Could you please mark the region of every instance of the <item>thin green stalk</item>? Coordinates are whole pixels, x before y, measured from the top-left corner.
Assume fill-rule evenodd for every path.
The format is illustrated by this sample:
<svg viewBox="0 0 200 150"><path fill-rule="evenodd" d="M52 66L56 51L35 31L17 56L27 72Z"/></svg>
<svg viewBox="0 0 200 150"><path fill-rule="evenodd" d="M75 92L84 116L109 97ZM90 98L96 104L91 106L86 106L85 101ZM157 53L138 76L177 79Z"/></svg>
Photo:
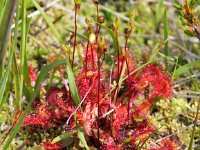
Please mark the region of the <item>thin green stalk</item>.
<svg viewBox="0 0 200 150"><path fill-rule="evenodd" d="M19 88L20 86L20 80L19 73L17 65L17 57L16 53L14 53L13 62L13 67L14 81L14 88L15 94L16 106L18 106L20 98Z"/></svg>
<svg viewBox="0 0 200 150"><path fill-rule="evenodd" d="M93 2L95 3L96 9L96 19L98 23L99 11L99 6L98 1ZM98 42L99 28L99 26L97 22L96 25L96 29L95 33L96 37L96 44Z"/></svg>
<svg viewBox="0 0 200 150"><path fill-rule="evenodd" d="M119 47L118 34L118 28L117 26L115 33L116 44L117 52L117 73L118 71L117 79L117 83L116 88L114 93L115 93L113 96L114 103L116 100L119 89L119 82L121 75L123 64L123 60L122 62L121 71L120 68L120 51Z"/></svg>
<svg viewBox="0 0 200 150"><path fill-rule="evenodd" d="M192 150L193 148L194 137L197 123L200 109L200 98L199 98L195 100L198 100L197 108L196 113L193 124L194 124L192 131L189 145L188 150ZM198 84L195 79L191 77L192 80L194 85L195 91L199 91L199 87Z"/></svg>
<svg viewBox="0 0 200 150"><path fill-rule="evenodd" d="M74 23L74 43L73 48L73 52L72 56L73 54L72 58L72 62L71 65L72 63L72 68L73 70L74 62L75 52L76 48L76 44L77 30L77 17L79 6L79 5L75 3L75 11L74 18L75 16Z"/></svg>
<svg viewBox="0 0 200 150"><path fill-rule="evenodd" d="M128 58L127 60L128 53L126 49L127 48L128 40L129 36L126 36L125 45L126 58L125 58L127 70L128 75L128 77L130 73L128 63ZM128 121L130 117L130 98L128 101ZM131 82L129 77L128 80L129 84ZM123 57L124 57L124 56L123 55ZM122 70L122 69L121 68L121 70Z"/></svg>
<svg viewBox="0 0 200 150"><path fill-rule="evenodd" d="M20 101L20 96L18 91L19 89L18 90L19 86L19 73L17 67L17 63L16 52L14 50L14 52L13 55L13 62L14 78L14 84L15 96L16 104L18 104L19 99ZM15 24L14 37L13 48L12 46L13 50L17 49L16 48L17 44L18 30L18 24L20 11L19 6L17 1L16 8L16 15Z"/></svg>
<svg viewBox="0 0 200 150"><path fill-rule="evenodd" d="M159 0L157 5L156 8L156 15L155 28L157 30L159 26L161 18L163 14L164 0Z"/></svg>
<svg viewBox="0 0 200 150"><path fill-rule="evenodd" d="M21 26L22 34L21 38L20 53L20 84L19 91L20 99L21 99L22 97L23 88L24 80L24 69L25 71L24 67L25 63L26 45L26 1L24 0L22 0L22 7L21 11L22 15L22 22ZM19 101L18 106L20 110L21 108L21 100L20 100Z"/></svg>

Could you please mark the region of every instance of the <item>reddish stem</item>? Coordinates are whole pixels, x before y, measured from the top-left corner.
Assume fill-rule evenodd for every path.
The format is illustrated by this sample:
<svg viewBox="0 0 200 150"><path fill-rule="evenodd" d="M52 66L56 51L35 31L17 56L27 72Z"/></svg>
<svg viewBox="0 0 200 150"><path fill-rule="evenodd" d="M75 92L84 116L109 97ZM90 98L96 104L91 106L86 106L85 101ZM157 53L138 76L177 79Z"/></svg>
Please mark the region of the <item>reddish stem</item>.
<svg viewBox="0 0 200 150"><path fill-rule="evenodd" d="M96 33L95 31L96 37L96 44L98 40L99 29L99 26L97 22L96 24ZM98 23L99 11L98 2L97 4L96 2L96 19Z"/></svg>
<svg viewBox="0 0 200 150"><path fill-rule="evenodd" d="M88 51L89 43L89 39L88 39L86 51L86 61L85 59L86 63L85 72L86 79L87 77L87 69L88 59L87 61L88 57L87 59L88 55Z"/></svg>
<svg viewBox="0 0 200 150"><path fill-rule="evenodd" d="M92 57L93 69L94 67L94 59L93 48L91 44L91 51Z"/></svg>
<svg viewBox="0 0 200 150"><path fill-rule="evenodd" d="M100 65L100 68L103 64L103 62L105 58L105 53L103 53L103 56L102 61Z"/></svg>
<svg viewBox="0 0 200 150"><path fill-rule="evenodd" d="M98 62L98 94L97 92L98 100L98 117L97 121L98 131L97 136L98 134L98 141L100 144L99 136L100 138L99 131L100 124L99 124L100 110L100 106L99 108L100 104L99 106L100 100L100 55L98 54L97 53L98 57L97 55L98 59L97 62L98 60L97 64Z"/></svg>
<svg viewBox="0 0 200 150"><path fill-rule="evenodd" d="M118 37L117 32L116 30L115 37L116 35L116 40L117 52L118 60L117 64L118 70L118 81L120 77L120 65L119 67L120 59L120 55L119 48Z"/></svg>
<svg viewBox="0 0 200 150"><path fill-rule="evenodd" d="M74 60L75 53L76 41L77 27L77 19L78 7L79 7L76 3L75 5L75 17L74 15L75 19L74 22L75 26L74 31L74 42L73 51L72 64L72 68L73 70Z"/></svg>

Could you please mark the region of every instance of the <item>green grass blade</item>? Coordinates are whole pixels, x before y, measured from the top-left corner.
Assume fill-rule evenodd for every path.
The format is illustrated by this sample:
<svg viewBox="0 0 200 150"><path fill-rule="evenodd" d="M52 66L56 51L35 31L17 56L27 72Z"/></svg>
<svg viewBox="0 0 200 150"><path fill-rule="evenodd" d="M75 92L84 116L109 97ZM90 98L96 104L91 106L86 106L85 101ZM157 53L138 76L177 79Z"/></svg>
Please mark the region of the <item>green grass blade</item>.
<svg viewBox="0 0 200 150"><path fill-rule="evenodd" d="M90 149L87 144L85 137L84 138L84 133L79 130L81 129L78 129L78 134L77 132L78 137L86 149L86 150L90 150Z"/></svg>
<svg viewBox="0 0 200 150"><path fill-rule="evenodd" d="M15 10L15 5L17 1L18 0L7 0L4 8L3 11L2 17L0 21L0 78L1 78L3 71L4 61L5 55L7 48L9 40L9 38L11 30L11 25L13 18L13 17Z"/></svg>
<svg viewBox="0 0 200 150"><path fill-rule="evenodd" d="M14 83L15 99L15 103L16 105L20 103L18 101L20 100L19 89L19 83L20 85L19 74L17 64L17 58L16 53L14 50L13 59L13 69L14 79ZM14 31L14 38L13 49L15 50L17 46L18 29L18 24L20 13L20 11L19 6L17 1L16 8L16 16L15 23L16 25Z"/></svg>
<svg viewBox="0 0 200 150"><path fill-rule="evenodd" d="M31 93L32 94L33 93L33 89L32 88L30 79L29 74L28 67L27 54L25 51L24 60L23 72L24 80L27 86L27 88L30 94ZM28 32L30 27L30 19L27 19L26 31L25 38L25 43L27 43L28 36Z"/></svg>
<svg viewBox="0 0 200 150"><path fill-rule="evenodd" d="M163 9L164 5L163 0L159 0L159 1L156 8L156 29L161 19L163 13Z"/></svg>
<svg viewBox="0 0 200 150"><path fill-rule="evenodd" d="M2 82L0 85L0 109L2 107L3 103L3 98L5 91L8 79L10 71L12 60L13 53L13 49L11 50L10 51L10 55L9 62L6 68L6 71L3 77Z"/></svg>
<svg viewBox="0 0 200 150"><path fill-rule="evenodd" d="M120 91L123 81L123 79L125 74L126 68L127 70L126 66L126 62L124 60L124 62L121 74L120 74L118 86L116 91L115 92L114 101L115 103L117 99L117 95L118 91Z"/></svg>
<svg viewBox="0 0 200 150"><path fill-rule="evenodd" d="M77 107L79 105L80 101L79 95L76 85L73 73L70 62L69 61L67 57L66 60L66 67L68 78L69 86L71 94L73 100Z"/></svg>
<svg viewBox="0 0 200 150"><path fill-rule="evenodd" d="M179 68L175 70L173 76L173 78L176 78L182 74L188 71L190 70L188 69L192 69L191 68L196 66L200 66L200 60L196 60L194 61L193 61L189 63L182 66L178 67Z"/></svg>
<svg viewBox="0 0 200 150"><path fill-rule="evenodd" d="M8 79L11 68L13 56L14 54L14 50L16 49L17 41L18 26L16 26L15 29L14 35L14 39L10 52L9 56L10 56L8 60L8 65L7 65L5 73L2 79L2 83L0 85L0 108L1 110L1 106L3 105L3 97L6 87L6 86ZM18 22L19 18L19 11L17 11L16 15L16 19L15 22ZM17 9L18 10L18 6Z"/></svg>
<svg viewBox="0 0 200 150"><path fill-rule="evenodd" d="M1 24L1 20L3 16L2 13L3 15L2 11L3 13L3 9L5 2L5 0L0 0L0 22Z"/></svg>
<svg viewBox="0 0 200 150"><path fill-rule="evenodd" d="M37 0L31 0L34 5L41 14L43 18L44 18L51 30L55 36L57 40L60 44L64 44L64 42L61 37L58 31L54 25L51 20L48 16L36 1Z"/></svg>
<svg viewBox="0 0 200 150"><path fill-rule="evenodd" d="M148 61L149 62L150 62L154 61L160 49L159 46L161 44L157 43L153 49L152 49L150 57Z"/></svg>
<svg viewBox="0 0 200 150"><path fill-rule="evenodd" d="M59 60L55 61L55 62L44 67L42 69L39 75L38 76L37 81L36 79L35 90L40 88L40 86L43 81L46 77L49 71L52 70L52 69L57 67L66 63L66 61L64 60Z"/></svg>
<svg viewBox="0 0 200 150"><path fill-rule="evenodd" d="M73 137L73 134L77 131L70 131L65 133L64 133L54 138L51 143L53 144L58 142L64 139L71 137Z"/></svg>
<svg viewBox="0 0 200 150"><path fill-rule="evenodd" d="M167 42L168 38L168 21L167 10L165 10L164 15L164 41L166 41L164 47L164 53L167 57L169 55L169 51L168 48L169 50L168 45L168 40ZM165 62L166 66L168 66L167 61L165 58Z"/></svg>
<svg viewBox="0 0 200 150"><path fill-rule="evenodd" d="M22 34L21 37L20 52L20 83L19 92L20 100L22 97L23 88L24 80L24 69L26 50L26 24L27 26L26 17L26 4L25 0L22 0L22 6L21 10L22 18L21 30ZM21 100L18 101L19 102L18 104L18 108L21 109Z"/></svg>

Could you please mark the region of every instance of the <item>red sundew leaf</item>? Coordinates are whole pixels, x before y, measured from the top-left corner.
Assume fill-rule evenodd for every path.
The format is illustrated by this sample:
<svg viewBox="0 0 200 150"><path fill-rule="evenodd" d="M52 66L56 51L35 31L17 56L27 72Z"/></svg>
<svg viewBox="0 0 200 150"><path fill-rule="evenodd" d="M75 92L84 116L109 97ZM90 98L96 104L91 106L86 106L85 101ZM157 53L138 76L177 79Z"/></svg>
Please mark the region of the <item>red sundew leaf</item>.
<svg viewBox="0 0 200 150"><path fill-rule="evenodd" d="M97 104L92 103L94 102L89 102L89 101L84 105L83 110L84 111L77 111L76 116L77 116L78 124L79 124L84 128L85 132L87 135L96 137L96 135L94 134L97 130L97 120L98 116L97 111L98 109ZM100 116L101 116L106 113L109 109L110 105L108 100L106 100L102 99L100 102ZM105 125L106 127L106 124Z"/></svg>
<svg viewBox="0 0 200 150"><path fill-rule="evenodd" d="M172 94L172 82L168 76L166 75L167 76L163 76L163 77L159 82L157 86L155 88L155 92L157 92L157 94L155 95L162 96L164 98L170 97Z"/></svg>
<svg viewBox="0 0 200 150"><path fill-rule="evenodd" d="M71 102L68 97L68 92L65 90L60 89L60 88L53 87L47 92L46 97L45 99L50 107L55 110L57 109L61 109L65 110L65 112L67 111L69 113L73 112L75 108L75 105L72 100Z"/></svg>
<svg viewBox="0 0 200 150"><path fill-rule="evenodd" d="M77 119L79 124L83 127L86 134L90 136L93 136L93 130L97 130L97 126L95 125L96 119L97 113L96 115L97 110L97 106L93 105L89 102L85 105L84 111L82 112L78 111L76 115L77 115Z"/></svg>
<svg viewBox="0 0 200 150"><path fill-rule="evenodd" d="M149 134L153 132L155 128L152 124L148 123L148 121L143 120L142 123L139 124L138 127L133 130L132 133L131 137L133 141L140 140L142 142L144 142L148 136Z"/></svg>
<svg viewBox="0 0 200 150"><path fill-rule="evenodd" d="M117 143L115 143L113 138L111 136L109 132L108 132L104 134L103 134L101 138L103 142L102 141L101 148L103 150L122 150L122 147L118 145L115 144Z"/></svg>
<svg viewBox="0 0 200 150"><path fill-rule="evenodd" d="M144 81L145 85L147 84L151 86L151 92L150 90L151 95L151 99L156 98L154 97L163 96L161 97L166 98L172 95L172 82L168 74L164 74L159 66L152 64L153 65L149 65L143 69L141 83L139 84L143 84ZM145 89L148 86L144 86Z"/></svg>
<svg viewBox="0 0 200 150"><path fill-rule="evenodd" d="M123 127L123 126L127 121L128 117L127 119L128 114L127 107L124 105L118 105L120 106L116 106L115 111L115 113L113 115L113 137L117 139L122 139Z"/></svg>
<svg viewBox="0 0 200 150"><path fill-rule="evenodd" d="M177 141L172 139L168 139L170 138L166 139L165 139L160 142L155 146L150 146L150 150L175 150L180 149L180 147Z"/></svg>
<svg viewBox="0 0 200 150"><path fill-rule="evenodd" d="M32 65L29 65L28 69L29 75L31 82L31 83L35 83L37 78L36 72Z"/></svg>
<svg viewBox="0 0 200 150"><path fill-rule="evenodd" d="M50 144L52 143L48 141L46 142L44 142L40 145L42 146L46 149L44 150L61 150L62 149L62 145L59 143Z"/></svg>
<svg viewBox="0 0 200 150"><path fill-rule="evenodd" d="M147 66L143 69L143 77L145 77L150 83L152 81L153 82L157 79L159 79L163 77L163 74L161 68L159 66L152 64Z"/></svg>
<svg viewBox="0 0 200 150"><path fill-rule="evenodd" d="M45 128L50 128L55 126L55 124L51 122L62 123L62 121L66 120L73 111L74 111L75 107L74 103L68 99L68 95L67 91L54 87L48 91L46 95L46 99L45 99L47 103L45 104L39 104L35 105L36 109L29 114L29 115L25 117L23 124L23 126L41 126ZM71 127L75 127L73 126L71 125Z"/></svg>
<svg viewBox="0 0 200 150"><path fill-rule="evenodd" d="M39 127L40 126L47 129L49 128L56 127L54 126L56 125L51 122L47 120L43 120L42 118L36 117L27 116L24 120L22 126L38 126Z"/></svg>
<svg viewBox="0 0 200 150"><path fill-rule="evenodd" d="M39 117L43 120L49 120L51 118L51 114L48 109L46 105L41 105L38 109L38 117Z"/></svg>
<svg viewBox="0 0 200 150"><path fill-rule="evenodd" d="M51 116L51 114L48 109L46 105L40 105L36 110L32 112L27 116L25 118L22 125L25 126L41 126L45 128L50 128L55 126L54 124L50 122Z"/></svg>
<svg viewBox="0 0 200 150"><path fill-rule="evenodd" d="M138 118L142 117L142 118L146 116L147 116L147 114L152 104L152 102L151 102L147 99L148 100L144 100L141 104L134 106L133 110L134 108L133 116L134 118Z"/></svg>
<svg viewBox="0 0 200 150"><path fill-rule="evenodd" d="M80 97L82 99L89 90L91 86L93 87L88 94L83 104L83 106L88 102L92 102L92 105L97 103L98 99L97 95L98 91L98 84L97 71L93 70L87 70L87 73L85 69L84 69L80 71L80 72L76 78L76 82ZM102 72L100 76L101 76L100 91L100 99L103 99L105 94L106 88L105 90L103 74Z"/></svg>

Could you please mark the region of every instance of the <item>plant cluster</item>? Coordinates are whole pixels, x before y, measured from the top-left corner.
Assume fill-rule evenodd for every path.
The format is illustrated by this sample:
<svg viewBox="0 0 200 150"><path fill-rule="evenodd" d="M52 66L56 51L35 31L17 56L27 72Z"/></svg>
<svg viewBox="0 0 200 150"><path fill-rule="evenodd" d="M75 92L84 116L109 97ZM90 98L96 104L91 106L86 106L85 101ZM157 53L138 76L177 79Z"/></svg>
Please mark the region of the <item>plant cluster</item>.
<svg viewBox="0 0 200 150"><path fill-rule="evenodd" d="M168 73L163 73L161 66L155 64L151 64L136 72L133 60L133 57L130 53L127 59L129 68L123 73L126 77L120 89L116 87L111 88L110 83L106 80L110 76L104 73L106 72L101 65L100 74L98 74L97 57L99 51L97 51L98 46L94 44L90 44L90 48L87 49L85 53L84 66L80 71L76 77L76 82L80 98L82 102L80 109L76 109L76 106L70 96L70 91L65 88L52 87L46 92L44 103L34 103L35 110L33 111L24 119L23 126L30 126L31 131L35 131L39 127L48 131L48 129L61 127L66 133L75 130L77 126L83 127L88 142L97 148L99 143L102 149L109 149L136 148L148 138L150 134L154 132L156 128L147 116L150 109L158 99L165 99L172 96L172 82ZM124 56L120 55L119 72L121 73L125 63ZM111 76L111 82L116 79L118 75L118 71L114 70ZM53 148L56 144L43 143L47 150L49 147ZM76 110L76 118L71 118L70 115ZM128 75L128 70L135 73ZM33 72L30 70L30 76L34 76ZM100 84L98 78L100 75ZM99 92L99 98L97 96Z"/></svg>
<svg viewBox="0 0 200 150"><path fill-rule="evenodd" d="M75 78L76 87L80 100L78 104L74 99L72 88L66 84L61 88L54 86L47 90L43 100L36 100L33 104L34 110L29 113L25 118L22 125L24 127L29 127L29 132L41 132L50 133L52 128L55 132L48 141L40 141L42 146L46 149L60 149L63 147L79 147L84 146L87 150L90 147L108 150L133 149L143 148L147 141L157 129L151 120L148 115L155 103L159 100L164 100L172 96L172 81L169 73L163 71L163 67L158 64L149 62L142 66L138 67L135 63L135 56L129 52L127 45L129 37L134 26L134 14L131 15L130 23L130 27L125 29L124 33L126 41L124 47L119 45L118 36L118 24L117 20L113 25L112 30L115 39L116 51L115 65L113 65L111 70L104 68L104 61L106 54L109 49L103 37L100 37L100 30L105 20L104 16L99 16L97 11L96 31L95 32L90 19L85 19L88 26L88 40L86 43L82 42L83 52L83 67L80 68ZM157 143L150 143L148 148L154 150L158 149L167 150L172 150L178 147L177 142L172 139L165 139ZM72 70L74 66L76 44L77 44L76 38L77 28L75 27L72 60L69 55L67 56L71 63ZM30 65L29 70L29 75L32 82L35 83L36 75L34 70ZM81 5L75 0L75 17ZM64 69L60 66L57 70L64 80ZM98 2L94 1L95 4L98 11ZM60 140L56 141L54 140L61 136ZM40 87L45 91L45 86ZM66 136L59 135L63 133ZM77 143L79 138L81 142ZM76 16L75 18L75 24L76 26Z"/></svg>

